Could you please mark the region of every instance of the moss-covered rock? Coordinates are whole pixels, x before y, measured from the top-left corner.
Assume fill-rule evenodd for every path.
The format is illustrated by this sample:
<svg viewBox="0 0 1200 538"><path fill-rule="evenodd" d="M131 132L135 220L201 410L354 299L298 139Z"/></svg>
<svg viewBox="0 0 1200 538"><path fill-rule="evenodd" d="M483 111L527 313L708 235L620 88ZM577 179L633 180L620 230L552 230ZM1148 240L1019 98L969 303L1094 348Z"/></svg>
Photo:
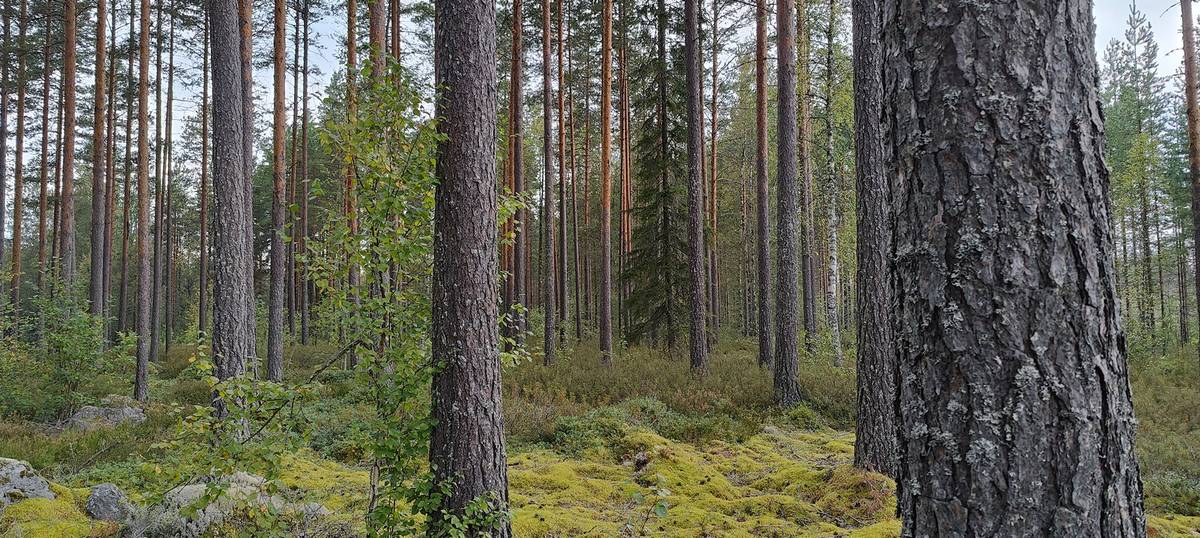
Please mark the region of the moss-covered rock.
<svg viewBox="0 0 1200 538"><path fill-rule="evenodd" d="M51 488L55 494L55 498L32 498L9 505L0 517L0 538L98 538L116 536L121 528L117 523L91 520L85 515L82 506L88 493L88 489L73 489L51 484Z"/></svg>

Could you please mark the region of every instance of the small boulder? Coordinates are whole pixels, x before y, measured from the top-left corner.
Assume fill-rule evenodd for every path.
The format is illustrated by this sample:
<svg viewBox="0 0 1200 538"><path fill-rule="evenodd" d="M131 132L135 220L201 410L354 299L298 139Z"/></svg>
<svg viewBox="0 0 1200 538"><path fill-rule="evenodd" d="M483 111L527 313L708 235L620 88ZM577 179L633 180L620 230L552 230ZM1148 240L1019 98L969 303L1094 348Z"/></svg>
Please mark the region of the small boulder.
<svg viewBox="0 0 1200 538"><path fill-rule="evenodd" d="M109 483L104 483L92 488L86 503L86 512L92 518L98 520L124 522L133 516L134 509L124 493L116 485Z"/></svg>
<svg viewBox="0 0 1200 538"><path fill-rule="evenodd" d="M54 499L55 495L46 480L38 475L28 463L22 461L6 458L0 458L0 514L9 505L26 499L37 498Z"/></svg>
<svg viewBox="0 0 1200 538"><path fill-rule="evenodd" d="M264 478L244 472L238 472L220 479L221 496L205 504L203 499L209 492L209 484L197 483L180 486L167 493L160 504L148 508L133 521L128 530L128 535L139 538L197 538L204 535L209 528L225 524L238 525L238 519L247 510L269 510L291 516L299 524L308 524L326 517L330 512L317 502L304 504L289 502L281 495L266 493L267 482Z"/></svg>
<svg viewBox="0 0 1200 538"><path fill-rule="evenodd" d="M140 408L129 406L107 407L89 406L81 408L67 420L67 429L93 430L99 428L110 428L126 423L139 424L147 420L144 411Z"/></svg>

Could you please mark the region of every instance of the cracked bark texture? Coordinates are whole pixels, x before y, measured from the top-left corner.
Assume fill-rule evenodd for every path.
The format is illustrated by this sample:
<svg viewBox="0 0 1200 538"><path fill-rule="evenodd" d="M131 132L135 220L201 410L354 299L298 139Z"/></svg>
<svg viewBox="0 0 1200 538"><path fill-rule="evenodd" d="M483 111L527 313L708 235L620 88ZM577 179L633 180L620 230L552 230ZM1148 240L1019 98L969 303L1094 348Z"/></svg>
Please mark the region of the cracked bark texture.
<svg viewBox="0 0 1200 538"><path fill-rule="evenodd" d="M436 0L436 66L439 91L436 103L437 128L448 137L438 144L436 172L439 181L435 195L434 267L432 285L432 354L437 368L432 381L432 412L436 423L431 434L430 461L436 480L453 480L452 493L444 498L431 523L436 529L446 513L462 516L463 508L476 498L490 494L501 509L507 509L507 473L501 402L501 369L499 360L496 173L495 169L497 86L495 3L487 0ZM511 537L512 531L506 522L495 529L471 529L470 536Z"/></svg>
<svg viewBox="0 0 1200 538"><path fill-rule="evenodd" d="M245 371L246 360L255 356L255 308L253 284L253 260L250 188L246 167L244 137L250 135L246 131L243 80L242 36L239 24L240 9L238 0L209 0L210 38L212 65L214 227L214 305L212 349L216 374L219 380L239 376Z"/></svg>
<svg viewBox="0 0 1200 538"><path fill-rule="evenodd" d="M777 125L778 239L778 283L776 293L776 339L774 369L774 401L781 406L793 406L801 401L801 393L795 378L798 362L799 299L798 295L799 269L798 242L798 220L801 201L797 179L798 143L795 37L795 4L790 0L776 0L777 23L778 101Z"/></svg>
<svg viewBox="0 0 1200 538"><path fill-rule="evenodd" d="M685 46L687 98L687 164L689 220L688 229L688 253L690 280L690 364L693 371L704 371L707 367L706 290L705 274L706 270L704 236L703 167L703 134L701 102L701 86L702 68L699 47L699 0L684 0Z"/></svg>
<svg viewBox="0 0 1200 538"><path fill-rule="evenodd" d="M950 3L915 0L883 0L883 119L885 176L890 178L896 220L892 242L898 387L899 504L904 536L1145 536L1141 483L1133 449L1135 424L1127 376L1126 352L1115 293L1107 170L1103 161L1103 119L1098 99L1091 1L1076 0L1024 3Z"/></svg>
<svg viewBox="0 0 1200 538"><path fill-rule="evenodd" d="M890 237L889 193L883 169L880 113L882 100L880 30L880 0L852 0L853 35L856 180L857 192L857 295L857 359L856 363L858 415L856 423L854 462L857 467L894 476L896 463L894 359L890 326L891 292L888 281L889 261L887 256Z"/></svg>

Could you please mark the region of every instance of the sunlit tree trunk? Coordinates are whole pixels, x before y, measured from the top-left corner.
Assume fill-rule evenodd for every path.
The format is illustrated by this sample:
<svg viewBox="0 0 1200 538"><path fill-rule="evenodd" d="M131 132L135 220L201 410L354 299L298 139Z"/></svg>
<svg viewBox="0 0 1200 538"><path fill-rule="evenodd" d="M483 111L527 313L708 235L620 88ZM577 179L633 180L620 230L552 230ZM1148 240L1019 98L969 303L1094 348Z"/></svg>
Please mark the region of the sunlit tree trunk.
<svg viewBox="0 0 1200 538"><path fill-rule="evenodd" d="M1191 207L1193 226L1194 291L1197 299L1196 304L1200 307L1200 100L1197 96L1197 87L1196 42L1191 0L1181 0L1184 64L1185 80L1184 89L1187 111L1189 178L1191 185ZM1200 338L1197 338L1198 350L1200 350Z"/></svg>
<svg viewBox="0 0 1200 538"><path fill-rule="evenodd" d="M601 26L602 41L601 46L601 145L600 240L599 328L599 338L602 364L611 364L613 352L612 309L611 232L611 169L612 147L611 118L612 11L612 0L603 0L603 8Z"/></svg>
<svg viewBox="0 0 1200 538"><path fill-rule="evenodd" d="M281 381L283 374L283 321L286 255L284 251L285 223L285 189L284 136L285 114L285 79L286 7L285 0L274 0L273 71L272 165L273 187L272 210L272 232L270 242L270 283L268 303L267 380ZM353 42L352 34L347 40Z"/></svg>

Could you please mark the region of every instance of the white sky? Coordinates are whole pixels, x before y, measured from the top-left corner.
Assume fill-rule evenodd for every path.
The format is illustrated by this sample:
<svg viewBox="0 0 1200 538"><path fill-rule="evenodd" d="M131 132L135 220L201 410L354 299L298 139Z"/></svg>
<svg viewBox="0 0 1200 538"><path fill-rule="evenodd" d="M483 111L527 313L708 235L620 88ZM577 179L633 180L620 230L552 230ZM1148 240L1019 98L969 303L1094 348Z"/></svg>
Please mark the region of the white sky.
<svg viewBox="0 0 1200 538"><path fill-rule="evenodd" d="M1178 0L1137 0L1137 8L1144 13L1154 32L1160 49L1159 68L1161 75L1173 75L1179 68L1182 62L1181 43L1181 16ZM1094 14L1096 26L1096 44L1098 57L1101 57L1104 48L1111 39L1122 39L1131 5L1130 0L1094 0Z"/></svg>

